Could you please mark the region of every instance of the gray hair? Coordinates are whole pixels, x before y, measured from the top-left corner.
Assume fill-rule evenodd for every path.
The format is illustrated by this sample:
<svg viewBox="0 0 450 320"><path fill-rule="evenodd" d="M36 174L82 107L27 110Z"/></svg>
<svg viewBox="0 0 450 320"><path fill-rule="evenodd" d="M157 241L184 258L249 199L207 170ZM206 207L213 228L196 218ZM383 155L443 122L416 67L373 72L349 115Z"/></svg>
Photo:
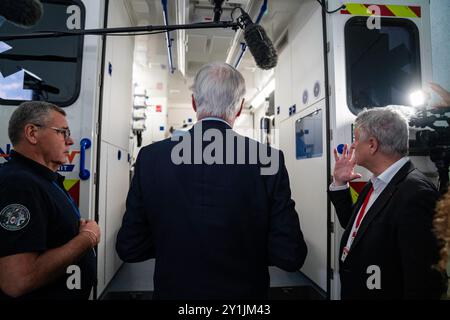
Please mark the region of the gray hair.
<svg viewBox="0 0 450 320"><path fill-rule="evenodd" d="M213 116L228 119L234 119L239 109L239 103L245 94L245 81L241 73L228 64L215 62L204 66L200 69L195 77L194 82L191 88L193 93L197 108L197 114L203 116Z"/></svg>
<svg viewBox="0 0 450 320"><path fill-rule="evenodd" d="M46 126L49 120L51 111L55 111L65 116L66 116L66 112L59 107L53 104L41 101L29 101L21 104L18 107L13 113L9 121L8 130L9 138L13 146L18 144L21 140L24 128L26 125L31 123L43 126Z"/></svg>
<svg viewBox="0 0 450 320"><path fill-rule="evenodd" d="M359 113L355 121L355 125L361 132L360 140L365 140L370 137L374 137L378 141L381 152L388 155L397 155L404 156L408 155L409 141L408 121L405 115L398 110L395 106L387 106L387 107L365 110Z"/></svg>

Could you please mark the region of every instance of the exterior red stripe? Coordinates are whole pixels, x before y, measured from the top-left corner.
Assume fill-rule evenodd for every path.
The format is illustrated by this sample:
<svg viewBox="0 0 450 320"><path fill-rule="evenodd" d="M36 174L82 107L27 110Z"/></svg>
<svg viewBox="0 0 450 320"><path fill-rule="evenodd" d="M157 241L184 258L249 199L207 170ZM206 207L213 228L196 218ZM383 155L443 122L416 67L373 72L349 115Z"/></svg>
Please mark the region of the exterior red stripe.
<svg viewBox="0 0 450 320"><path fill-rule="evenodd" d="M416 17L421 17L421 7L419 6L409 6L409 8L418 16Z"/></svg>
<svg viewBox="0 0 450 320"><path fill-rule="evenodd" d="M384 16L395 16L395 14L391 11L390 11L388 7L383 5L384 6L380 6L381 11L381 15Z"/></svg>
<svg viewBox="0 0 450 320"><path fill-rule="evenodd" d="M388 8L387 6L383 5L375 5L378 6L380 8L380 12L381 16L395 16ZM363 5L367 7L374 5L372 4L365 4Z"/></svg>

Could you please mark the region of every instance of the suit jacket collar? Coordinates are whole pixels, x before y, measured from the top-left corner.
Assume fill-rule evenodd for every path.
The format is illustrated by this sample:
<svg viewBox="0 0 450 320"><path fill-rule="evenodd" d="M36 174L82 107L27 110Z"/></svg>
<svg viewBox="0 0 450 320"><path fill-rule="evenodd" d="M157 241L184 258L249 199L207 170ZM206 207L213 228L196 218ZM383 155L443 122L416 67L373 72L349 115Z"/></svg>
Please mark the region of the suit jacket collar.
<svg viewBox="0 0 450 320"><path fill-rule="evenodd" d="M407 175L415 169L415 167L409 159L408 161L395 175L367 212L364 218L361 223L361 225L353 242L350 249L350 253L352 251L361 239L372 221L382 210L391 198L399 183L404 180ZM358 199L353 211L352 219L350 219L349 224L346 229L347 233L349 233L356 218L358 212L370 188L371 184L370 181L364 188L361 193L361 195Z"/></svg>
<svg viewBox="0 0 450 320"><path fill-rule="evenodd" d="M228 122L223 119L216 117L208 117L204 118L200 120L199 119L199 123L201 121L205 122L206 121L216 121L221 122L227 125L231 128L231 126Z"/></svg>
<svg viewBox="0 0 450 320"><path fill-rule="evenodd" d="M199 121L188 131L192 133L193 133L195 129L201 126L203 132L208 129L212 129L213 128L218 129L222 131L224 131L228 129L233 129L230 125L223 121L211 120L201 120L203 121Z"/></svg>

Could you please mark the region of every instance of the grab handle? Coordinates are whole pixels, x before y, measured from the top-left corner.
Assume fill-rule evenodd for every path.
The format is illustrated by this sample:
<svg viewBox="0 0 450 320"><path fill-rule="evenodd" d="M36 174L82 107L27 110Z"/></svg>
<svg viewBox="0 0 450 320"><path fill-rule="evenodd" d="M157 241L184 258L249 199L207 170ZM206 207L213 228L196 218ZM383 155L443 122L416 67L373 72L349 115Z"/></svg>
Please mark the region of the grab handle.
<svg viewBox="0 0 450 320"><path fill-rule="evenodd" d="M86 169L85 164L86 153L86 149L89 149L91 146L91 142L88 138L83 138L80 142L80 169L79 176L81 180L85 180L89 179L90 175L90 171Z"/></svg>

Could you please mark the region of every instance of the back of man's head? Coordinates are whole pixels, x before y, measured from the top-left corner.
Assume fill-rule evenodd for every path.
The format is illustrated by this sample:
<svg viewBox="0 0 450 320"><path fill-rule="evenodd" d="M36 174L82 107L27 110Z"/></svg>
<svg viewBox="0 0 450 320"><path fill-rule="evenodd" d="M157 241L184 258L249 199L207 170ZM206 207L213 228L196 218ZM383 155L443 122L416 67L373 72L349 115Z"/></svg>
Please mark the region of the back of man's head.
<svg viewBox="0 0 450 320"><path fill-rule="evenodd" d="M24 129L27 124L34 124L42 126L46 126L48 121L50 120L51 111L55 111L65 116L66 114L64 110L57 106L53 104L41 101L29 101L23 103L19 105L12 115L9 121L8 130L8 135L11 142L15 147L22 140Z"/></svg>
<svg viewBox="0 0 450 320"><path fill-rule="evenodd" d="M230 121L234 120L239 110L241 100L245 94L245 81L240 72L228 64L216 62L203 66L198 72L194 79L194 83L191 87L196 104L197 110L197 115L199 119L209 116L218 117Z"/></svg>
<svg viewBox="0 0 450 320"><path fill-rule="evenodd" d="M380 151L384 154L390 156L404 156L408 155L409 141L408 120L403 113L399 110L399 106L389 106L381 108L375 108L363 111L359 113L355 121L356 128L360 129L360 140L365 140L370 137L374 137L378 141Z"/></svg>

